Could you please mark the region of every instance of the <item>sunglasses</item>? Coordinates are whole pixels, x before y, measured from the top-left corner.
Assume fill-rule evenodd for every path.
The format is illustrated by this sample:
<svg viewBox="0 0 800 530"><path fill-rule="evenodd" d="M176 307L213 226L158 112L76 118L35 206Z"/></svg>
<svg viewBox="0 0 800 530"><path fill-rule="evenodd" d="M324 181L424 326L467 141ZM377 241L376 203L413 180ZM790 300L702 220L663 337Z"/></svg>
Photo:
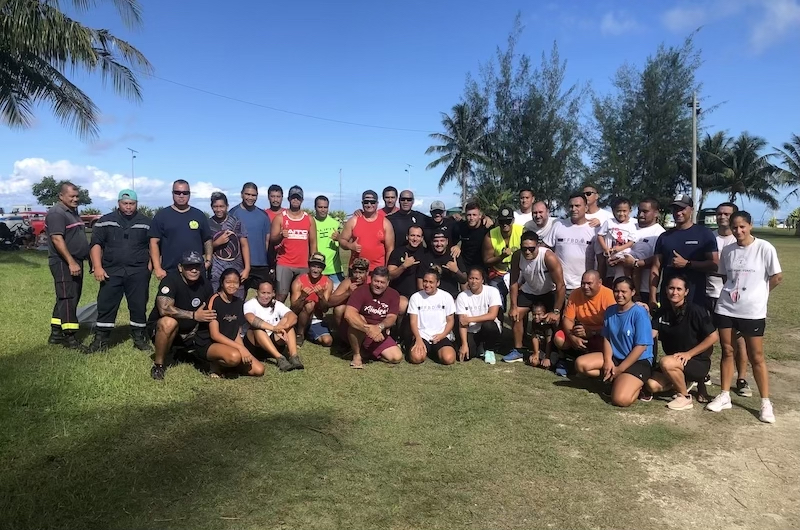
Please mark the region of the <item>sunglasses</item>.
<svg viewBox="0 0 800 530"><path fill-rule="evenodd" d="M175 195L186 196L190 195L190 191L176 190L172 190L172 193Z"/></svg>
<svg viewBox="0 0 800 530"><path fill-rule="evenodd" d="M294 194L290 196L289 195L289 200L294 200L294 199L302 201L304 199L299 195Z"/></svg>
<svg viewBox="0 0 800 530"><path fill-rule="evenodd" d="M532 252L536 250L536 246L522 246L521 248L523 252Z"/></svg>
<svg viewBox="0 0 800 530"><path fill-rule="evenodd" d="M583 192L583 195L587 197L591 196L592 195L596 194L596 192L590 191L586 191L588 192Z"/></svg>
<svg viewBox="0 0 800 530"><path fill-rule="evenodd" d="M401 197L399 200L402 202L410 202L414 201L414 198L412 197Z"/></svg>
<svg viewBox="0 0 800 530"><path fill-rule="evenodd" d="M513 221L514 220L504 219L499 219L498 222L501 225L511 225Z"/></svg>
<svg viewBox="0 0 800 530"><path fill-rule="evenodd" d="M202 265L198 264L186 264L181 266L185 270L191 271L196 270L200 270L202 269Z"/></svg>
<svg viewBox="0 0 800 530"><path fill-rule="evenodd" d="M377 200L362 200L362 204L367 205L372 205L377 204Z"/></svg>
<svg viewBox="0 0 800 530"><path fill-rule="evenodd" d="M431 215L434 216L442 216L444 215L444 211L440 210L433 210L435 211L431 211Z"/></svg>

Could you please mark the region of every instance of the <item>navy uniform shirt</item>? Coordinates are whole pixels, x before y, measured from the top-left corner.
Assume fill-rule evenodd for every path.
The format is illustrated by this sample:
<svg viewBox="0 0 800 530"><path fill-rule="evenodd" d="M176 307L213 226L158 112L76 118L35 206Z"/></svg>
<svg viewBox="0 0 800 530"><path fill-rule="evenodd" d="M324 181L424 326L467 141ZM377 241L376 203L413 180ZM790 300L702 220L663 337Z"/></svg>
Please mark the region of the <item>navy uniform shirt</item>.
<svg viewBox="0 0 800 530"><path fill-rule="evenodd" d="M122 276L142 271L147 268L150 256L149 251L149 232L151 220L137 211L130 217L126 217L118 209L101 217L93 226L91 245L99 245L102 250L102 267L109 276Z"/></svg>
<svg viewBox="0 0 800 530"><path fill-rule="evenodd" d="M666 301L666 288L671 278L680 275L684 275L690 283L689 301L693 302L702 306L706 306L706 283L707 273L698 270L691 267L677 268L673 266L674 252L676 252L685 259L694 262L708 260L707 255L718 251L715 235L709 228L695 224L684 230L673 228L661 234L656 242L654 254L660 256L661 262L661 299L662 303Z"/></svg>
<svg viewBox="0 0 800 530"><path fill-rule="evenodd" d="M190 251L195 251L203 255L205 242L211 239L211 233L208 219L202 211L194 207L190 207L181 213L170 206L158 211L150 224L149 237L160 239L159 243L161 255L161 268L167 271L177 271L177 267L183 254Z"/></svg>

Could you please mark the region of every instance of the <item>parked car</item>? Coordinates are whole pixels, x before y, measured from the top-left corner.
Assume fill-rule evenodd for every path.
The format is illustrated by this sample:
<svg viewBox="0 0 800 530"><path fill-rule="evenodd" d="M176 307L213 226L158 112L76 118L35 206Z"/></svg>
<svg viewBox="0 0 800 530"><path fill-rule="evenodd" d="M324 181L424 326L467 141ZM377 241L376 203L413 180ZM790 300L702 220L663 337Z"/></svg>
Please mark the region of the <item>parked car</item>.
<svg viewBox="0 0 800 530"><path fill-rule="evenodd" d="M101 215L91 214L87 215L79 215L84 222L86 229L92 229L94 225L101 217Z"/></svg>
<svg viewBox="0 0 800 530"><path fill-rule="evenodd" d="M43 211L23 211L14 215L24 218L34 230L34 235L37 236L44 231L45 225L45 219L47 212Z"/></svg>
<svg viewBox="0 0 800 530"><path fill-rule="evenodd" d="M719 228L716 220L716 208L704 208L697 212L697 224L701 225L713 230Z"/></svg>

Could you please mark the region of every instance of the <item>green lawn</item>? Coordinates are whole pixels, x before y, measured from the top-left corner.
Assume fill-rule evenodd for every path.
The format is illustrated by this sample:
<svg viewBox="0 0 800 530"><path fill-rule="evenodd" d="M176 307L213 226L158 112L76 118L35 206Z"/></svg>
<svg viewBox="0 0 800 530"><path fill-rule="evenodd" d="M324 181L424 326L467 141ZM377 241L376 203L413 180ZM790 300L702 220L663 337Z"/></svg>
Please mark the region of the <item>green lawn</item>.
<svg viewBox="0 0 800 530"><path fill-rule="evenodd" d="M651 482L648 459L669 458L676 452L703 451L737 424L757 425L751 411L757 401L716 416L696 408L686 414L668 414L661 403L639 404L624 412L609 406L595 391L520 364L489 366L476 361L447 368L427 361L423 366L372 364L360 372L312 344L302 348L306 371L281 374L272 366L263 379L210 380L187 364L169 369L164 384L149 379L150 359L126 342L101 355L86 356L46 345L53 287L43 253L0 253L0 327L5 344L0 352L0 527L7 529L62 528L233 528L426 528L671 528L658 503L642 499L682 490L675 481ZM797 362L800 328L792 316L800 290L800 239L770 235L782 259L786 277L771 301L767 351L772 358ZM774 395L779 423L790 407L796 419L797 396ZM83 302L96 298L96 281L87 277Z"/></svg>

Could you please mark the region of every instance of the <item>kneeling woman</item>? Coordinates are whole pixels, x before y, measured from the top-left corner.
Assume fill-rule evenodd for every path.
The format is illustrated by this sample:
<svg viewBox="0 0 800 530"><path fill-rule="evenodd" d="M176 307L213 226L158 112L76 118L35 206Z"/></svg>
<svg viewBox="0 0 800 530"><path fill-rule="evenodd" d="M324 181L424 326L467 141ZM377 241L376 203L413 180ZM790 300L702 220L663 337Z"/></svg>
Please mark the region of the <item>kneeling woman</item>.
<svg viewBox="0 0 800 530"><path fill-rule="evenodd" d="M601 377L611 384L611 403L617 406L624 407L632 405L637 399L645 381L649 379L651 374L653 354L653 340L650 319L647 310L633 301L635 290L633 279L627 277L620 277L613 282L613 293L617 304L606 309L602 334L604 339L603 352L594 352L585 354L577 358L575 366L578 373L592 377Z"/></svg>
<svg viewBox="0 0 800 530"><path fill-rule="evenodd" d="M440 363L451 366L456 360L456 355L451 336L454 325L455 304L453 298L448 292L438 289L440 281L440 271L432 268L425 273L422 280L424 289L411 296L407 310L410 322L410 328L413 338L413 345L410 350L409 361L414 364L420 364L430 355L437 355Z"/></svg>
<svg viewBox="0 0 800 530"><path fill-rule="evenodd" d="M710 370L713 347L718 339L718 333L707 310L687 300L689 293L689 285L685 277L677 276L669 280L666 291L669 303L662 306L653 319L652 326L656 337L661 341L665 356L659 361L660 371L654 371L651 378L646 382L646 388L651 393L665 392L674 389L676 397L666 405L673 410L687 410L693 408L693 400L687 389L687 382L698 384L698 401L708 402L704 381Z"/></svg>
<svg viewBox="0 0 800 530"><path fill-rule="evenodd" d="M216 313L215 319L209 322L205 334L202 329L198 331L197 341L198 347L198 355L209 362L211 366L211 375L218 377L223 370L237 370L241 375L260 376L264 375L264 365L256 359L252 355L244 345L241 336L241 328L245 320L243 310L243 301L234 295L240 287L241 279L240 273L236 269L228 268L221 273L218 292L211 297L208 303L208 309Z"/></svg>

